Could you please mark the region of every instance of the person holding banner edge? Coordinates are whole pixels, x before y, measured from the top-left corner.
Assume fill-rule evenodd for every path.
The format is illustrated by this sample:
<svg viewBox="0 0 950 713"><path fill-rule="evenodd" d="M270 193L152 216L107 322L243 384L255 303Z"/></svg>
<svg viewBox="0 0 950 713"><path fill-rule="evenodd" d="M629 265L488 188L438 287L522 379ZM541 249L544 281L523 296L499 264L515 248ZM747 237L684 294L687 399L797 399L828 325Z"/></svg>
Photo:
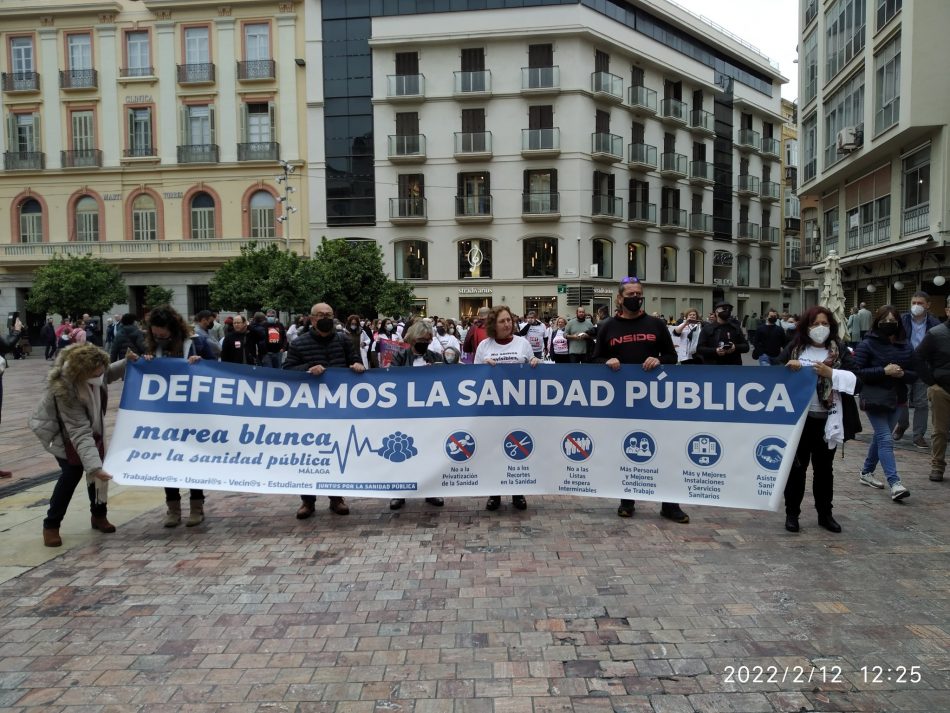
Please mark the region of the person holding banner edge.
<svg viewBox="0 0 950 713"><path fill-rule="evenodd" d="M528 363L533 369L541 362L535 355L528 340L514 333L514 319L510 308L505 305L498 305L490 310L485 323L486 337L479 343L475 353L474 364L486 364L492 366L499 364ZM519 510L524 510L528 507L525 495L513 495L512 506ZM486 510L493 511L499 509L501 502L501 496L490 496L486 504Z"/></svg>
<svg viewBox="0 0 950 713"><path fill-rule="evenodd" d="M333 307L325 303L317 303L311 307L310 317L312 328L290 344L283 368L288 370L305 371L314 376L319 377L329 368L338 367L348 367L355 373L363 373L365 369L358 350L354 348L353 340L341 332L337 332L335 328ZM301 520L310 518L315 512L316 495L300 495L302 503L297 511L296 518ZM329 510L338 515L349 515L349 509L342 496L330 496Z"/></svg>
<svg viewBox="0 0 950 713"><path fill-rule="evenodd" d="M813 474L813 491L819 526L834 533L840 533L842 528L832 515L833 483L833 459L838 445L852 439L861 430L860 421L853 395L858 384L853 362L848 349L839 339L839 325L830 310L822 306L814 306L802 315L788 345L780 353L776 363L784 363L791 372L810 367L818 377L816 389L810 401L804 427L797 446L784 493L786 512L785 530L796 533L800 531L799 514L805 490L806 470L810 460Z"/></svg>
<svg viewBox="0 0 950 713"><path fill-rule="evenodd" d="M597 332L594 362L604 363L613 371L618 371L622 364L642 364L643 371L650 371L664 364L676 364L678 357L668 328L663 320L647 315L644 310L643 286L637 277L626 277L621 281L616 297L616 302L619 314L603 322ZM690 518L677 503L663 502L661 506L661 516L681 524L687 524ZM631 518L635 511L635 501L631 499L622 499L617 511L618 517Z"/></svg>

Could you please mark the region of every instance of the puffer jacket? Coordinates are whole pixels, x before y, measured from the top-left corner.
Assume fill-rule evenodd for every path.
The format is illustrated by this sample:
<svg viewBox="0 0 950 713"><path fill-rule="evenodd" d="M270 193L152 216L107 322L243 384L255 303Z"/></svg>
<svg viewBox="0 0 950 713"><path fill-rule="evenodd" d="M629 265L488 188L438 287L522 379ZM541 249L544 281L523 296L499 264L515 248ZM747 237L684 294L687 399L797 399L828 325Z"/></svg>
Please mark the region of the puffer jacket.
<svg viewBox="0 0 950 713"><path fill-rule="evenodd" d="M427 365L443 362L442 356L427 349L423 355L417 355L411 347L397 352L390 363L391 367L400 366L414 366L415 356L422 356Z"/></svg>
<svg viewBox="0 0 950 713"><path fill-rule="evenodd" d="M920 379L929 386L938 385L946 391L950 393L950 325L946 323L934 327L928 331L915 353L915 363Z"/></svg>
<svg viewBox="0 0 950 713"><path fill-rule="evenodd" d="M339 332L335 332L330 335L320 337L315 330L311 330L296 339L290 346L282 368L286 369L306 371L316 365L320 365L326 368L337 367L348 367L356 363L362 363L358 352L355 352L351 338Z"/></svg>
<svg viewBox="0 0 950 713"><path fill-rule="evenodd" d="M93 477L102 470L102 462L93 434L97 433L104 438L104 419L108 392L106 384L124 378L126 361L122 360L108 365L103 385L98 392L102 406L98 423L93 422L95 410L91 401L92 393L85 386L84 379L100 366L108 363L108 357L102 350L91 345L72 345L58 352L55 364L49 371L45 393L29 418L28 425L47 451L58 458L66 460L66 438L72 443L86 472Z"/></svg>
<svg viewBox="0 0 950 713"><path fill-rule="evenodd" d="M907 403L907 386L917 380L912 348L908 342L891 342L889 338L872 331L857 346L854 353L855 371L862 383L879 385L895 392L897 397L897 403ZM899 379L884 375L884 368L891 363L898 365L903 369L903 377Z"/></svg>

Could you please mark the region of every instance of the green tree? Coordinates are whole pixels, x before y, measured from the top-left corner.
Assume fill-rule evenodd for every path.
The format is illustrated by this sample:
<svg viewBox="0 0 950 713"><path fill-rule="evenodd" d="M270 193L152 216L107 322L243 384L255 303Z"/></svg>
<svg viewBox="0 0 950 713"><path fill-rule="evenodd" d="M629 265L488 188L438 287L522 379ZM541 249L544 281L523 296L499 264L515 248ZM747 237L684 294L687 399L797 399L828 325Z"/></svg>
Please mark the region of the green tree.
<svg viewBox="0 0 950 713"><path fill-rule="evenodd" d="M412 302L414 298L414 293L411 283L388 280L384 288L377 304L379 314L386 315L407 315L410 313Z"/></svg>
<svg viewBox="0 0 950 713"><path fill-rule="evenodd" d="M75 316L87 311L91 314L98 315L110 310L114 305L125 302L128 298L126 286L118 269L102 260L89 255L64 257L60 255L54 255L50 262L36 270L27 305L31 311L42 313Z"/></svg>
<svg viewBox="0 0 950 713"><path fill-rule="evenodd" d="M218 309L237 311L247 309L253 312L261 309L267 302L266 286L272 273L274 264L285 260L284 255L275 243L260 248L253 240L241 248L241 255L226 262L217 271L209 283L209 293L211 304Z"/></svg>
<svg viewBox="0 0 950 713"><path fill-rule="evenodd" d="M171 304L173 297L173 290L156 285L148 287L145 292L145 302L147 307L152 308L163 305Z"/></svg>

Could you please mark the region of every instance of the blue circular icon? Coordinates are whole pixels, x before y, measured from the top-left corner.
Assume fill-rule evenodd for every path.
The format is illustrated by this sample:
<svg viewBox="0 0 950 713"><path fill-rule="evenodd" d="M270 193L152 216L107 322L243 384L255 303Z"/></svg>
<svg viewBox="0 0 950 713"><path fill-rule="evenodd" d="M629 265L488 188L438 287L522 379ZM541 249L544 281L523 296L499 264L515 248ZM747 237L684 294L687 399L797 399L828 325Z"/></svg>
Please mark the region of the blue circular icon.
<svg viewBox="0 0 950 713"><path fill-rule="evenodd" d="M687 446L687 455L694 464L701 467L710 467L715 465L720 459L722 455L722 445L715 437L709 434L699 434L690 439Z"/></svg>
<svg viewBox="0 0 950 713"><path fill-rule="evenodd" d="M475 453L476 447L476 442L473 436L469 432L463 431L456 431L448 436L445 443L445 452L450 459L456 462L464 462L470 460Z"/></svg>
<svg viewBox="0 0 950 713"><path fill-rule="evenodd" d="M623 452L626 458L632 462L638 464L643 464L652 460L656 453L656 444L654 438L649 433L641 431L637 431L629 433L625 436L623 444Z"/></svg>
<svg viewBox="0 0 950 713"><path fill-rule="evenodd" d="M519 461L527 459L532 453L534 446L534 442L532 436L526 432L521 430L515 430L508 433L505 437L503 447L505 454L512 460Z"/></svg>
<svg viewBox="0 0 950 713"><path fill-rule="evenodd" d="M768 470L777 471L780 469L787 445L786 441L774 436L764 438L757 443L755 447L754 454L756 461L761 467Z"/></svg>
<svg viewBox="0 0 950 713"><path fill-rule="evenodd" d="M570 460L576 462L582 462L588 460L592 454L594 445L592 438L586 433L579 431L574 431L567 434L562 440L562 453Z"/></svg>

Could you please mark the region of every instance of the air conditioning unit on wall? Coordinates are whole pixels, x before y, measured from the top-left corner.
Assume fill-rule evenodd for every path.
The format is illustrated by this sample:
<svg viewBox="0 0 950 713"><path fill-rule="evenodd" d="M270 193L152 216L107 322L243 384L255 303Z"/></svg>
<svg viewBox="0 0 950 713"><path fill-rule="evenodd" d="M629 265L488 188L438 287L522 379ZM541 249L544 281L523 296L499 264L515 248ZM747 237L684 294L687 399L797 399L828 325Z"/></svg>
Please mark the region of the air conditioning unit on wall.
<svg viewBox="0 0 950 713"><path fill-rule="evenodd" d="M863 132L860 127L852 126L842 128L837 134L837 151L840 153L846 153L854 151L862 145L863 141Z"/></svg>

